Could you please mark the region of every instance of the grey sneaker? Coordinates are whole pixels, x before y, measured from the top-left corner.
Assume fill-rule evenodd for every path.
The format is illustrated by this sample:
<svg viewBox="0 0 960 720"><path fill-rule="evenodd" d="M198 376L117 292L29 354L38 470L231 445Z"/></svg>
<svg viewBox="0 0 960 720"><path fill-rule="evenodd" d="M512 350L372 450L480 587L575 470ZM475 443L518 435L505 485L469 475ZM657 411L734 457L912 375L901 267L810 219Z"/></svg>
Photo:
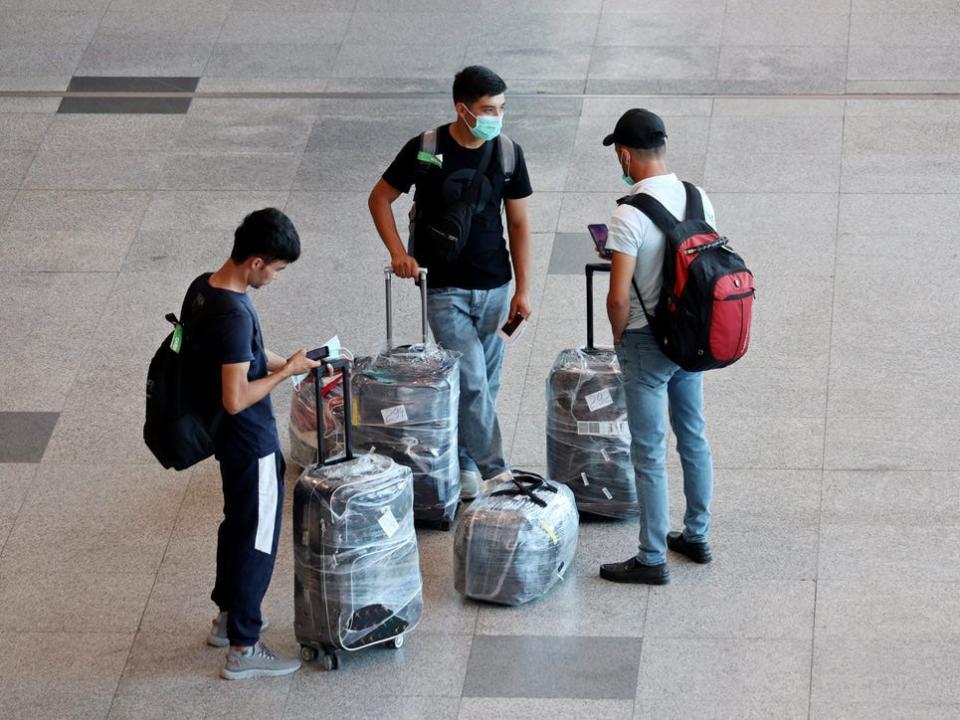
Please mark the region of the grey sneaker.
<svg viewBox="0 0 960 720"><path fill-rule="evenodd" d="M460 470L460 496L462 500L467 501L475 499L480 490L481 476L479 472L474 470Z"/></svg>
<svg viewBox="0 0 960 720"><path fill-rule="evenodd" d="M488 493L493 491L497 485L513 480L513 473L509 470L505 470L500 473L490 478L481 481L480 486L480 493Z"/></svg>
<svg viewBox="0 0 960 720"><path fill-rule="evenodd" d="M276 656L261 640L244 651L228 650L224 667L220 670L220 677L229 680L236 680L260 677L275 677L291 674L300 669L301 663L299 659Z"/></svg>
<svg viewBox="0 0 960 720"><path fill-rule="evenodd" d="M207 644L214 647L223 648L228 647L230 643L227 634L227 612L221 612L212 622L212 626L207 638ZM265 631L269 627L269 623L266 617L262 617L261 631Z"/></svg>

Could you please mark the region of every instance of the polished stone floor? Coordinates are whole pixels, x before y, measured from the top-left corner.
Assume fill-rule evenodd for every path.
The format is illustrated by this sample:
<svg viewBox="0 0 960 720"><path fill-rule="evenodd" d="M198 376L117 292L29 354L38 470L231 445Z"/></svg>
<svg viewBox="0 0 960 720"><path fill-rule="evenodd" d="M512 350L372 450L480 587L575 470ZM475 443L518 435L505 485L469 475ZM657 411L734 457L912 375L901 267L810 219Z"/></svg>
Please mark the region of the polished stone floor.
<svg viewBox="0 0 960 720"><path fill-rule="evenodd" d="M485 0L459 5L433 0L0 0L0 515L0 715L4 718L517 718L960 718L960 306L960 44L960 1L816 0L797 5L766 0ZM216 677L222 654L203 645L221 504L217 467L209 462L178 475L160 470L141 442L146 365L191 278L225 259L236 224L251 209L273 204L291 215L304 241L304 257L255 298L269 345L286 354L336 334L356 353L376 352L384 340L381 269L386 257L366 210L366 194L405 140L452 117L448 90L454 71L474 61L492 66L510 85L505 130L525 148L533 183L534 315L526 335L508 350L499 410L513 464L544 470L545 375L559 350L585 342L583 263L592 260L586 224L605 221L622 189L614 154L599 144L624 109L644 105L666 118L671 168L710 192L720 225L755 271L759 289L751 351L740 364L706 376L706 405L717 470L712 566L695 566L672 556L673 583L659 588L613 586L596 578L599 562L626 558L635 549L636 523L583 523L575 569L547 598L515 610L463 601L452 588L452 533L419 532L426 601L424 620L401 651L373 650L350 657L337 674L310 668L279 680L227 683ZM289 507L276 575L266 600L269 643L295 653ZM399 337L417 336L417 293L406 285L397 299ZM679 464L671 449L674 520L682 515ZM284 439L290 389L282 388L274 398ZM600 316L597 339L609 343L609 328Z"/></svg>

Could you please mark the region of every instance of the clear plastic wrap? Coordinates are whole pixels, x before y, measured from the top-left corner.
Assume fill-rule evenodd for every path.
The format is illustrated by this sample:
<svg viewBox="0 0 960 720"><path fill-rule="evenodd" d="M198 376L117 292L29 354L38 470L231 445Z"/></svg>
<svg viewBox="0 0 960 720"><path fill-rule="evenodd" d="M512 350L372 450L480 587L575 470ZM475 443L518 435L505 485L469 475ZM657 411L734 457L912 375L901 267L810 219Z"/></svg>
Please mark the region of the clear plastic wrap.
<svg viewBox="0 0 960 720"><path fill-rule="evenodd" d="M630 435L627 423L626 399L618 360L614 350L602 348L561 350L546 380L546 444L549 477L568 486L573 491L579 511L590 515L622 519L635 517L639 511L637 500L634 469L630 458Z"/></svg>
<svg viewBox="0 0 960 720"><path fill-rule="evenodd" d="M313 374L309 374L295 385L292 397L288 430L290 446L289 459L304 469L317 462L317 435L315 397L315 380ZM343 453L344 431L344 422L342 376L338 374L324 379L321 401L324 413L324 459L335 457Z"/></svg>
<svg viewBox="0 0 960 720"><path fill-rule="evenodd" d="M412 514L413 494L411 470L386 457L372 453L332 465L308 467L295 486L293 529L295 569L295 633L300 644L318 648L356 650L396 638L412 630L421 618L423 601L418 549Z"/></svg>
<svg viewBox="0 0 960 720"><path fill-rule="evenodd" d="M519 605L543 596L563 577L573 562L578 540L579 519L572 492L566 486L548 481L529 473L515 472L515 480L503 483L480 495L464 512L458 522L454 544L455 586L458 592L473 599L506 605Z"/></svg>
<svg viewBox="0 0 960 720"><path fill-rule="evenodd" d="M458 416L459 398L459 354L433 345L419 344L394 348L375 357L361 358L355 362L353 381L354 405L353 416L355 445L359 450L372 449L413 470L415 519L436 522L451 521L455 515L459 498Z"/></svg>

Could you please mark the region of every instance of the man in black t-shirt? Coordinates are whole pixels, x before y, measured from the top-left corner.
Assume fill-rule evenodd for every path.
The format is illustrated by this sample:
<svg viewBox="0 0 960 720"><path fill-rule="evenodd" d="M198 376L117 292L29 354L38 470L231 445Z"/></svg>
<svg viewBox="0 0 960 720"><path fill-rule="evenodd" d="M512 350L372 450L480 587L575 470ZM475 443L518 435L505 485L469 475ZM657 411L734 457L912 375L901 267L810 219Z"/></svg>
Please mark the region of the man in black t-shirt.
<svg viewBox="0 0 960 720"><path fill-rule="evenodd" d="M504 343L496 333L507 317L531 316L528 294L530 243L527 201L532 191L521 147L499 135L504 113L506 84L488 68L472 65L456 75L452 89L457 120L436 129L435 136L416 136L405 145L371 193L368 206L378 231L391 256L394 271L399 277L416 278L421 266L429 269L428 319L435 338L442 346L461 353L459 429L461 496L468 500L477 494L481 479L489 480L508 472L495 408L500 382ZM490 156L476 196L469 236L455 260L448 255L449 246L438 243L426 228L467 192L486 152ZM416 185L409 252L401 240L390 205ZM501 207L505 209L509 250L504 238ZM510 296L511 262L516 286Z"/></svg>
<svg viewBox="0 0 960 720"><path fill-rule="evenodd" d="M197 352L191 356L192 384L205 400L209 417L213 421L215 457L219 461L224 499L224 518L218 532L216 580L211 597L220 610L206 642L217 647L229 647L221 676L226 679L286 675L300 668L300 660L275 656L259 639L263 624L260 607L272 575L277 552L283 503L285 467L269 393L285 379L320 365L306 357L302 349L287 360L266 349L257 315L246 290L267 285L300 254L299 236L288 217L272 207L250 213L236 231L232 255L217 272L202 275L193 281L185 296L181 316Z"/></svg>

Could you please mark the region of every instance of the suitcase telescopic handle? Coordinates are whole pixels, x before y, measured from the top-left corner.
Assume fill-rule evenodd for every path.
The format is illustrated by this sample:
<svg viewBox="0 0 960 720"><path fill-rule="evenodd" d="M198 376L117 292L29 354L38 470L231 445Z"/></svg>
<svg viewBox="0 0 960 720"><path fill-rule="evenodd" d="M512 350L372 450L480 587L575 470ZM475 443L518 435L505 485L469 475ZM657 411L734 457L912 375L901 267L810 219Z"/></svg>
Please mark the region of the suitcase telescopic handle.
<svg viewBox="0 0 960 720"><path fill-rule="evenodd" d="M387 350L394 348L393 323L392 286L393 270L391 266L386 266L384 270L385 281ZM427 345L427 268L420 268L418 278L421 300L421 316L422 344Z"/></svg>
<svg viewBox="0 0 960 720"><path fill-rule="evenodd" d="M336 359L325 364L341 371L343 379L344 445L345 453L343 458L336 462L341 462L353 459L351 430L352 424L352 410L350 372L350 361L346 359ZM318 465L334 464L325 462L324 453L324 425L321 388L323 366L313 369L315 384L315 402L316 412Z"/></svg>
<svg viewBox="0 0 960 720"><path fill-rule="evenodd" d="M590 263L585 266L586 283L587 319L587 344L586 349L590 351L594 350L594 329L593 274L596 272L610 272L611 265L608 263Z"/></svg>

